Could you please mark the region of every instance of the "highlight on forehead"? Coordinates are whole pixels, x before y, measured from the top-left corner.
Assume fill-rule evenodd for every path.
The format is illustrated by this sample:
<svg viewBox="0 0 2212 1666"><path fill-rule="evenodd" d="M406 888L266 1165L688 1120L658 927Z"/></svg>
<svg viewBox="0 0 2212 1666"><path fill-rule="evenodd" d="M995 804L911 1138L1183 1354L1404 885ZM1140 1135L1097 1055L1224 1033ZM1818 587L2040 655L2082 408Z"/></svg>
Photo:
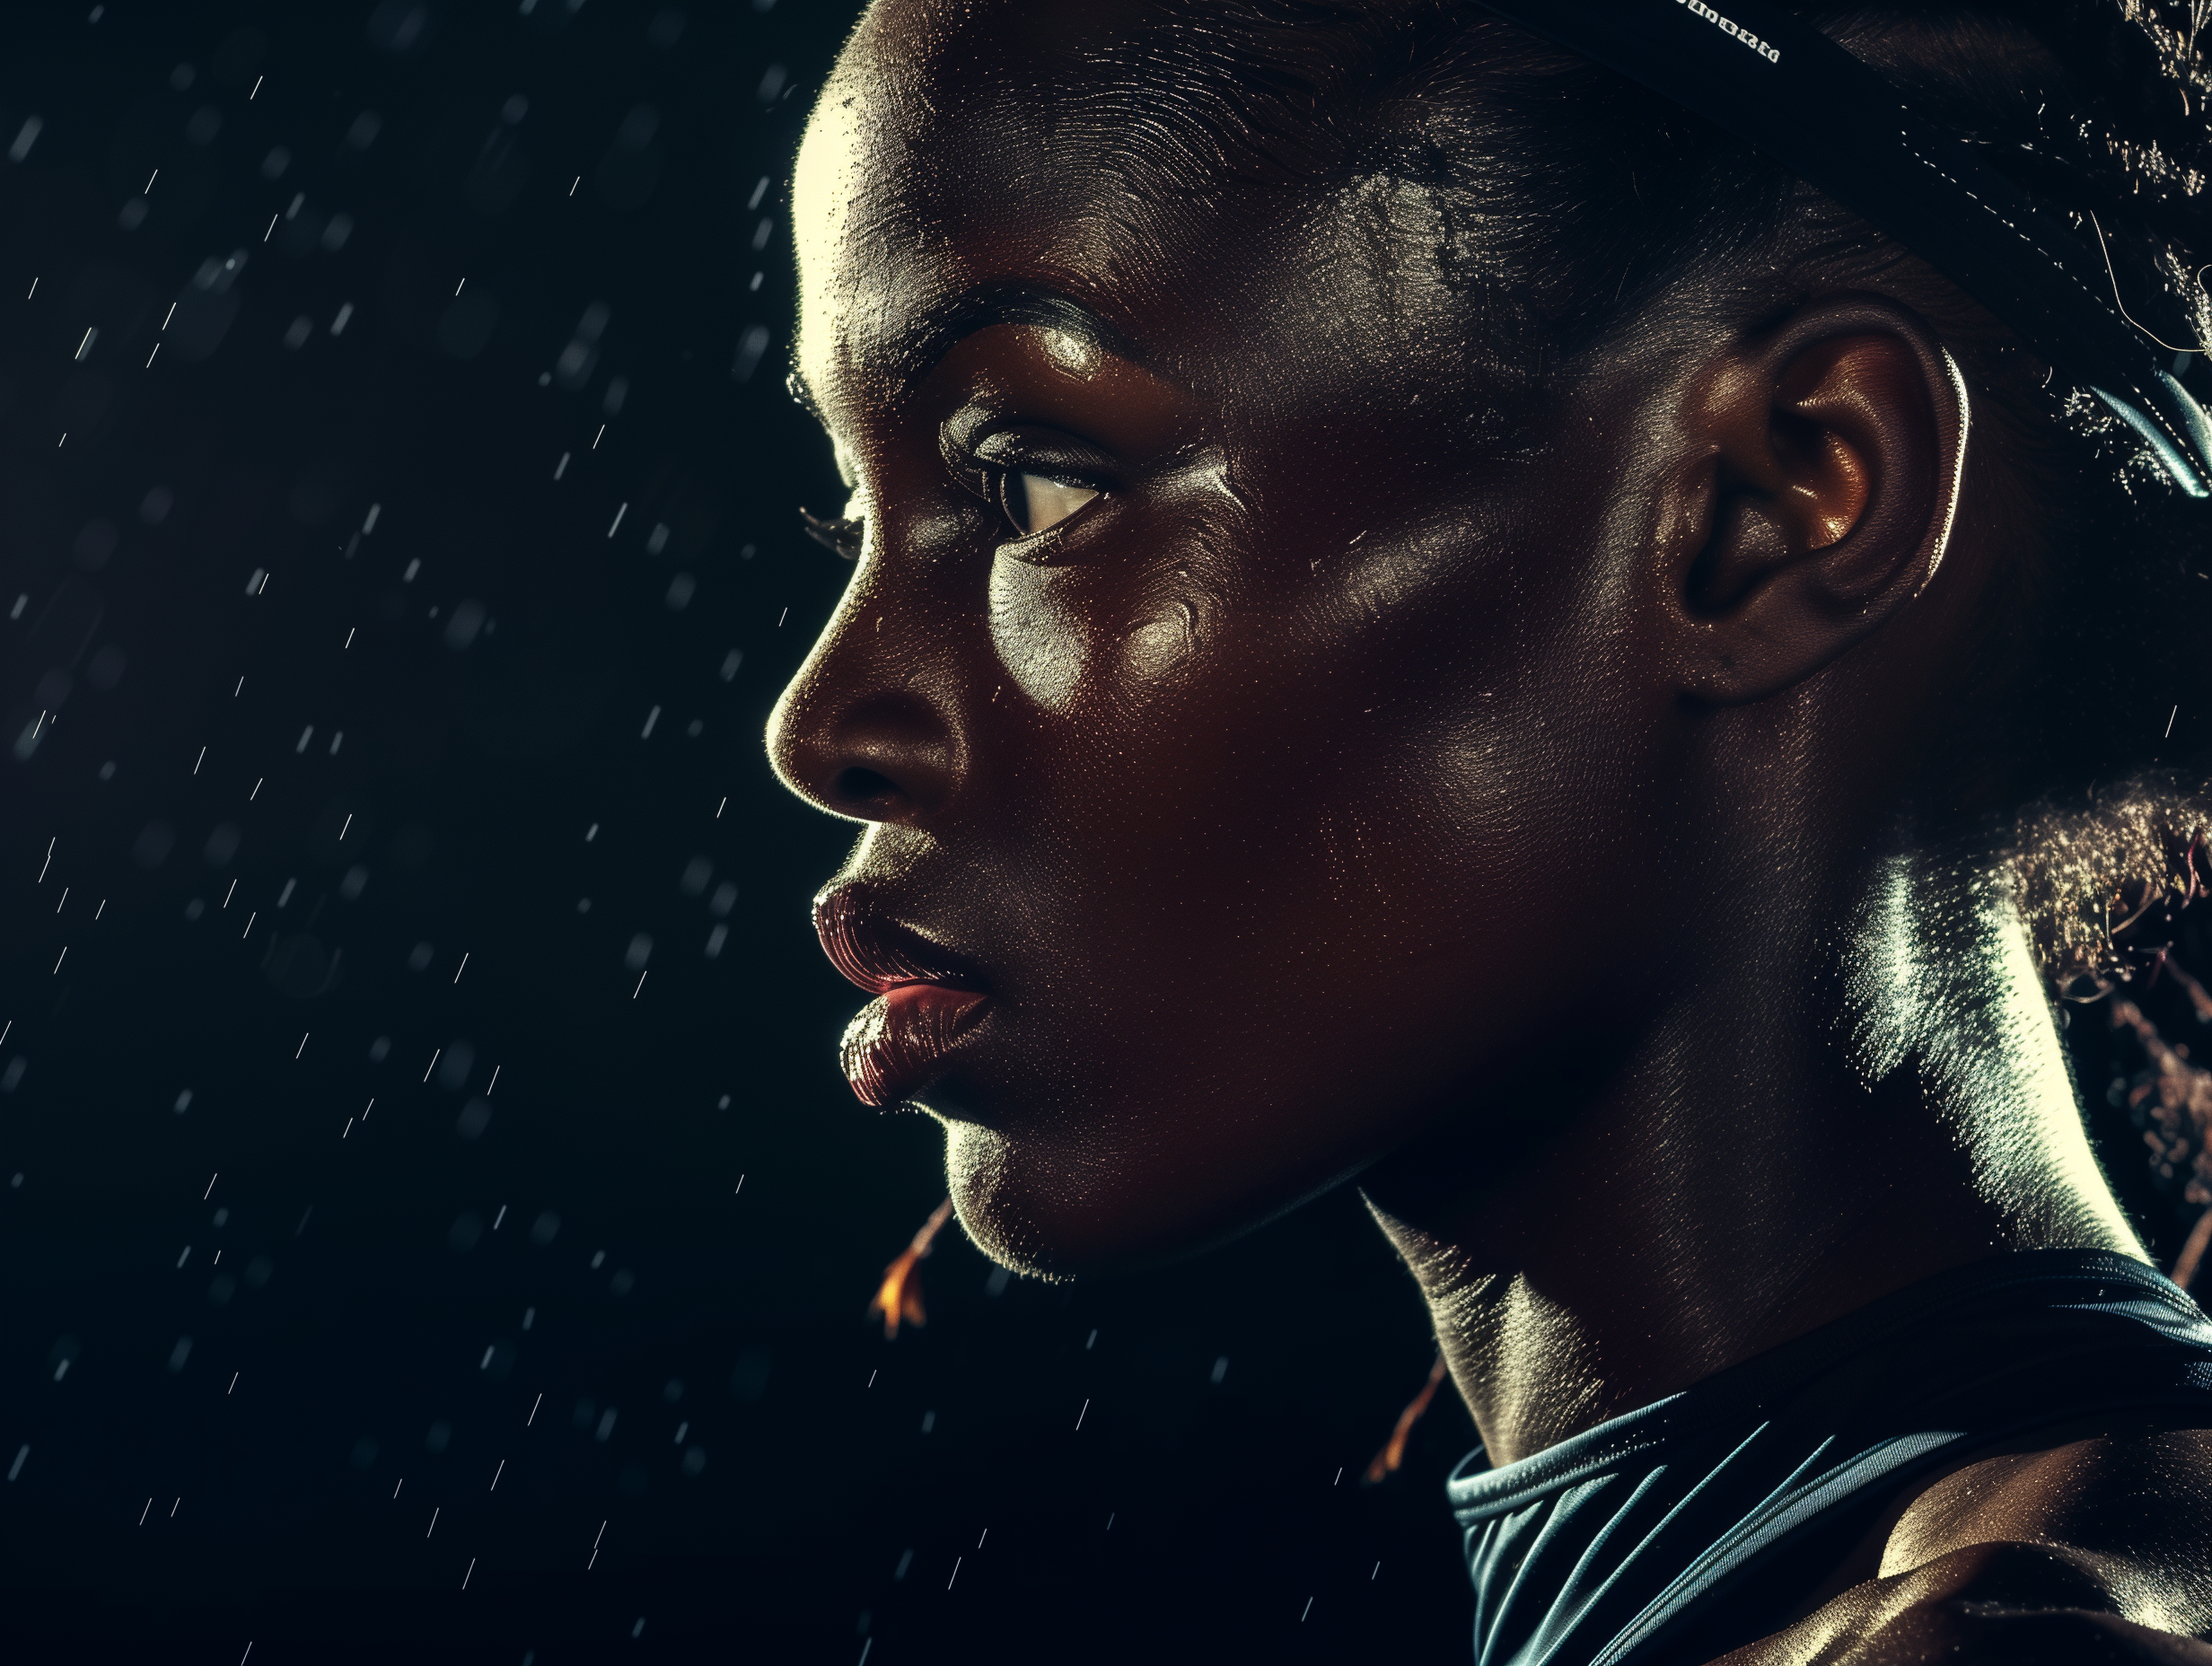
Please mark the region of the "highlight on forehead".
<svg viewBox="0 0 2212 1666"><path fill-rule="evenodd" d="M1278 223L1364 176L1456 195L1504 232L1515 206L1510 135L1514 106L1558 101L1559 78L1611 80L1602 71L1457 0L1125 0L1041 8L1014 1L879 0L847 50L815 117L841 126L845 160L866 147L873 162L865 176L847 171L839 198L848 215L894 214L911 224L869 224L872 238L1016 206L1057 222L1069 241L1102 250L1115 231L1153 235L1189 225L1233 193ZM1444 263L1470 267L1471 252L1424 241ZM1453 229L1464 232L1477 213L1460 214Z"/></svg>
<svg viewBox="0 0 2212 1666"><path fill-rule="evenodd" d="M1463 0L1103 0L1040 8L1020 0L952 4L945 0L882 0L872 16L901 31L899 71L908 92L968 118L1011 92L1084 142L1085 148L1196 186L1232 178L1274 183L1325 183L1353 170L1372 148L1398 151L1424 112L1461 103L1484 76L1549 75L1584 61Z"/></svg>
<svg viewBox="0 0 2212 1666"><path fill-rule="evenodd" d="M1440 39L1469 30L1463 13L1426 0L1165 3L1162 0L1040 8L1008 0L955 7L939 0L878 0L847 48L811 122L798 183L803 254L842 245L847 285L863 283L854 254L866 249L872 289L887 292L898 267L979 227L995 234L1010 220L1049 246L1040 269L1127 272L1133 250L1153 257L1202 232L1225 195L1253 185L1244 207L1277 224L1359 172L1421 173L1433 185L1448 145L1426 136L1438 111L1382 108L1411 75L1426 74ZM895 327L900 338L943 333L942 319ZM928 353L929 343L901 340L902 352Z"/></svg>
<svg viewBox="0 0 2212 1666"><path fill-rule="evenodd" d="M1349 170L1369 141L1403 129L1415 110L1390 108L1400 94L1437 92L1479 63L1497 66L1524 58L1557 65L1558 50L1459 0L1093 0L1041 8L1022 0L875 0L849 44L822 103L867 100L915 145L950 145L973 155L1011 131L1040 136L1163 186L1198 192L1230 180L1321 184Z"/></svg>

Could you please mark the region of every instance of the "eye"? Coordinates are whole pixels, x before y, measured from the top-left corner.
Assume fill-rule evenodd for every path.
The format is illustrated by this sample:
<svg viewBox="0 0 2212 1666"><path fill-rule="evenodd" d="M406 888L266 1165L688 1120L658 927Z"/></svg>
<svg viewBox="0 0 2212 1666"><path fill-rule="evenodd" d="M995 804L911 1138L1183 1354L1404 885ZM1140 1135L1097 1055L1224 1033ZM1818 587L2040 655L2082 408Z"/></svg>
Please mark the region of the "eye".
<svg viewBox="0 0 2212 1666"><path fill-rule="evenodd" d="M1044 534L1101 498L1110 496L1123 475L1114 456L1089 440L1064 430L1034 424L998 428L970 440L970 434L987 419L979 413L972 424L955 418L941 438L946 461L961 486L996 509L1006 525L999 542L1021 542Z"/></svg>
<svg viewBox="0 0 2212 1666"><path fill-rule="evenodd" d="M1102 494L1096 487L1046 475L1007 469L999 470L996 496L1002 512L1019 537L1030 537L1066 519Z"/></svg>

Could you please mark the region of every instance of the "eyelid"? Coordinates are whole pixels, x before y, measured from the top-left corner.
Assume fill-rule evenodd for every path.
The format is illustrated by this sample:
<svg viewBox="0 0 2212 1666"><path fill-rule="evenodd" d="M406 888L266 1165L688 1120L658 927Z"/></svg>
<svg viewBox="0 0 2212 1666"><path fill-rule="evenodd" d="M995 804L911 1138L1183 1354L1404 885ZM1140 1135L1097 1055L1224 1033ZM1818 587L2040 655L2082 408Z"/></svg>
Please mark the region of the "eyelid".
<svg viewBox="0 0 2212 1666"><path fill-rule="evenodd" d="M1112 495L1122 471L1110 453L1077 434L1042 425L1005 425L976 434L984 419L948 425L942 441L948 466L965 489L989 505L1002 523L1001 548L1045 539L1098 499ZM1009 499L1024 476L1090 493L1091 498L1034 531L1023 531L1023 517L1014 513Z"/></svg>
<svg viewBox="0 0 2212 1666"><path fill-rule="evenodd" d="M997 427L965 448L966 455L978 463L996 469L1040 474L1055 478L1083 482L1104 492L1117 470L1112 456L1077 435L1037 425Z"/></svg>

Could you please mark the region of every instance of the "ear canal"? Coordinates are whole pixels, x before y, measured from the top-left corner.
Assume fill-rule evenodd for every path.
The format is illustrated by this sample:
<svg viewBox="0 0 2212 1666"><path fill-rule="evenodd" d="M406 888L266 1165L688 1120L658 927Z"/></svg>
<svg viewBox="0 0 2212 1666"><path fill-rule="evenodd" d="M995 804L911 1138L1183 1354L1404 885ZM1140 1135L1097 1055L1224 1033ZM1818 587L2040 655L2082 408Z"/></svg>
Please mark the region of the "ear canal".
<svg viewBox="0 0 2212 1666"><path fill-rule="evenodd" d="M1717 618L1742 601L1789 554L1785 529L1762 504L1747 498L1741 490L1724 486L1715 509L1710 536L1685 578L1685 598L1690 612L1702 618Z"/></svg>

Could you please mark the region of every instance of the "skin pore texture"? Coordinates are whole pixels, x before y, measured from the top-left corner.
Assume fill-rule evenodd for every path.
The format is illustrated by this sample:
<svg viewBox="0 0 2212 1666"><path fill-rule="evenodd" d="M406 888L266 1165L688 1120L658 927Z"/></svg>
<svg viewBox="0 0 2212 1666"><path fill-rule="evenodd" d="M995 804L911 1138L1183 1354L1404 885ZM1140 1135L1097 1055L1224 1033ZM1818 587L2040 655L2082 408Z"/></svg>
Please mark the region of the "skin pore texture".
<svg viewBox="0 0 2212 1666"><path fill-rule="evenodd" d="M830 894L954 989L927 1068L883 1091L938 1118L961 1224L992 1255L1046 1275L1131 1267L1234 1236L1352 1177L1423 1288L1454 1379L1496 1462L1521 1458L1940 1271L2014 1248L2138 1249L2089 1153L2050 1012L2007 892L1913 851L1932 734L1960 720L1947 678L2004 557L2003 469L1981 455L1967 388L1929 323L1879 286L1811 292L1762 314L1664 303L1522 410L1470 351L1462 294L1439 278L1428 200L1382 177L1311 193L1138 160L1081 112L1127 57L1119 11L886 0L865 19L813 115L794 188L803 294L798 378L833 439L863 534L849 589L771 721L771 754L794 790L865 829ZM2154 1635L2212 1626L2212 1445L2195 1434L2077 1430L1925 1484L1796 1627L1732 1660L2183 1659ZM2094 1612L2094 1647L2014 1626L1956 1604L1957 1600Z"/></svg>

